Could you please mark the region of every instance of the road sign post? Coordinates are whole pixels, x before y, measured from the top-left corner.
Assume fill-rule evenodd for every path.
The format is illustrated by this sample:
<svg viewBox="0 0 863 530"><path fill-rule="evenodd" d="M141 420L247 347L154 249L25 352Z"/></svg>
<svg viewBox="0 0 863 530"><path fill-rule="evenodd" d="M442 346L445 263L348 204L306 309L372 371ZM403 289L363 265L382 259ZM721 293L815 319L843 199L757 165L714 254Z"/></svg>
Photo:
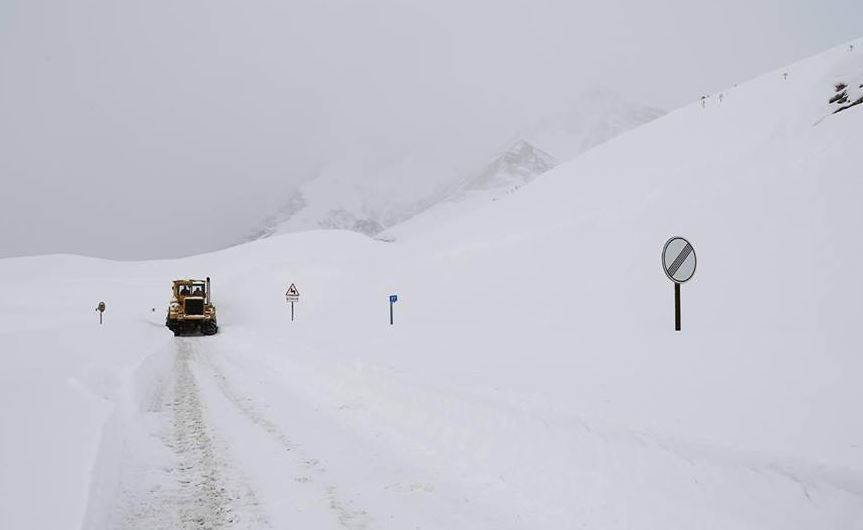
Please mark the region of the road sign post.
<svg viewBox="0 0 863 530"><path fill-rule="evenodd" d="M681 237L673 237L666 242L662 252L662 263L664 271L668 277L674 284L675 314L675 331L681 331L681 300L680 285L693 278L697 263L694 247L685 239Z"/></svg>
<svg viewBox="0 0 863 530"><path fill-rule="evenodd" d="M106 306L105 302L99 302L96 309L99 313L100 325L102 325L103 321L103 314L106 308Z"/></svg>
<svg viewBox="0 0 863 530"><path fill-rule="evenodd" d="M291 321L294 321L294 304L299 302L299 294L298 290L293 282L286 292L286 300L291 306Z"/></svg>
<svg viewBox="0 0 863 530"><path fill-rule="evenodd" d="M393 325L394 321L394 313L393 309L394 305L398 300L398 296L394 294L389 296L390 318L390 325Z"/></svg>

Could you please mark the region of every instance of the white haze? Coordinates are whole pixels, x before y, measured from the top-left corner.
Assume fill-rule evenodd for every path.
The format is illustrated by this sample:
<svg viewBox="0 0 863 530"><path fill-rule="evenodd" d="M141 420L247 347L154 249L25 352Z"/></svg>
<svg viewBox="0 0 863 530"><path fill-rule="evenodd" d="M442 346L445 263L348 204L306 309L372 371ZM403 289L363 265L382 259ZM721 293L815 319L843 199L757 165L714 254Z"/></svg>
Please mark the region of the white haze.
<svg viewBox="0 0 863 530"><path fill-rule="evenodd" d="M359 161L366 169L407 158L436 167L472 168L534 119L565 109L579 93L596 86L607 87L636 102L669 109L862 33L863 5L858 1L743 1L589 2L560 0L504 1L242 1L210 0L118 2L107 0L2 0L0 10L0 256L68 252L126 259L187 255L218 247L243 236L256 221L283 203L291 189L326 166Z"/></svg>

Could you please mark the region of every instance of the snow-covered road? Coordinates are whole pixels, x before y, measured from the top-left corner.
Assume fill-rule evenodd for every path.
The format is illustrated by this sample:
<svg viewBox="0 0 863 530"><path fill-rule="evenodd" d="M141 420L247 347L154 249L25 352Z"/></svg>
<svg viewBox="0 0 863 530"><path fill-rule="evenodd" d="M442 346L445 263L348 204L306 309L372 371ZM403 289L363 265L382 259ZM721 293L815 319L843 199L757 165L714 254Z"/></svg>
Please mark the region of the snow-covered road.
<svg viewBox="0 0 863 530"><path fill-rule="evenodd" d="M546 528L566 524L572 516L623 527L635 518L647 527L683 527L710 515L705 528L725 528L743 523L735 515L763 512L768 527L783 519L792 526L821 524L827 518L841 528L847 512L863 509L863 484L852 474L845 476L752 454L674 439L556 411L553 403L508 401L503 394L485 394L423 382L395 370L355 363L330 365L283 355L288 342L258 342L252 334L228 331L214 338L177 338L146 358L135 372L135 396L114 414L100 452L101 483L120 484L110 495L95 494L85 528L344 528L353 530L379 528L524 528L527 520Z"/></svg>
<svg viewBox="0 0 863 530"><path fill-rule="evenodd" d="M165 361L155 370L138 380L140 401L130 401L119 407L105 434L100 458L107 459L100 468L115 477L102 477L106 483L113 478L118 486L112 494L93 499L88 527L143 529L152 528L259 528L264 519L254 494L232 460L223 441L206 417L212 407L201 394L199 381L205 373L200 368L200 345L191 340L181 339L147 359L146 363Z"/></svg>
<svg viewBox="0 0 863 530"><path fill-rule="evenodd" d="M365 529L368 518L365 510L339 489L339 482L328 476L326 468L312 450L289 437L290 425L272 420L267 411L275 402L267 392L266 371L234 362L217 347L217 341L200 338L180 338L147 358L135 374L135 397L118 408L106 431L98 467L103 474L96 482L119 484L112 494L94 496L85 528L169 529L174 528L282 528L302 521L303 527Z"/></svg>

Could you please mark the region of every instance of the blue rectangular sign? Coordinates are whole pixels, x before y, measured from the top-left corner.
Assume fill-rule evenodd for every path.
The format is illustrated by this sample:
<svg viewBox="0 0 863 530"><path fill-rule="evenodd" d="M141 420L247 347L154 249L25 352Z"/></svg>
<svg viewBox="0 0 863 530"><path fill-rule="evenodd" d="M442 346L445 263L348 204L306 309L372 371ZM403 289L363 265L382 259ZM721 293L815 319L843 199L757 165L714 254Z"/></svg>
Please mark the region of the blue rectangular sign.
<svg viewBox="0 0 863 530"><path fill-rule="evenodd" d="M398 296L396 295L390 295L389 298L390 303L394 303L397 302L398 298Z"/></svg>

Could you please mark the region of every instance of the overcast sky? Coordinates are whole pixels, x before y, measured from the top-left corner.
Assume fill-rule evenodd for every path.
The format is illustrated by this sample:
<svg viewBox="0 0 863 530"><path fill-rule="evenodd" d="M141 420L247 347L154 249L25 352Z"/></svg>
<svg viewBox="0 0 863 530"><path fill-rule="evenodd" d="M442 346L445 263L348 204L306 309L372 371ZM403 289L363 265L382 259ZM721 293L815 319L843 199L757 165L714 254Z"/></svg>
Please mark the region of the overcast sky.
<svg viewBox="0 0 863 530"><path fill-rule="evenodd" d="M124 259L177 256L215 248L246 234L252 224L284 201L290 189L331 162L356 155L384 160L405 155L467 165L530 118L561 110L581 91L596 86L611 88L633 101L670 109L863 34L863 3L859 0L596 1L562 0L279 0L0 0L0 256L68 252Z"/></svg>

